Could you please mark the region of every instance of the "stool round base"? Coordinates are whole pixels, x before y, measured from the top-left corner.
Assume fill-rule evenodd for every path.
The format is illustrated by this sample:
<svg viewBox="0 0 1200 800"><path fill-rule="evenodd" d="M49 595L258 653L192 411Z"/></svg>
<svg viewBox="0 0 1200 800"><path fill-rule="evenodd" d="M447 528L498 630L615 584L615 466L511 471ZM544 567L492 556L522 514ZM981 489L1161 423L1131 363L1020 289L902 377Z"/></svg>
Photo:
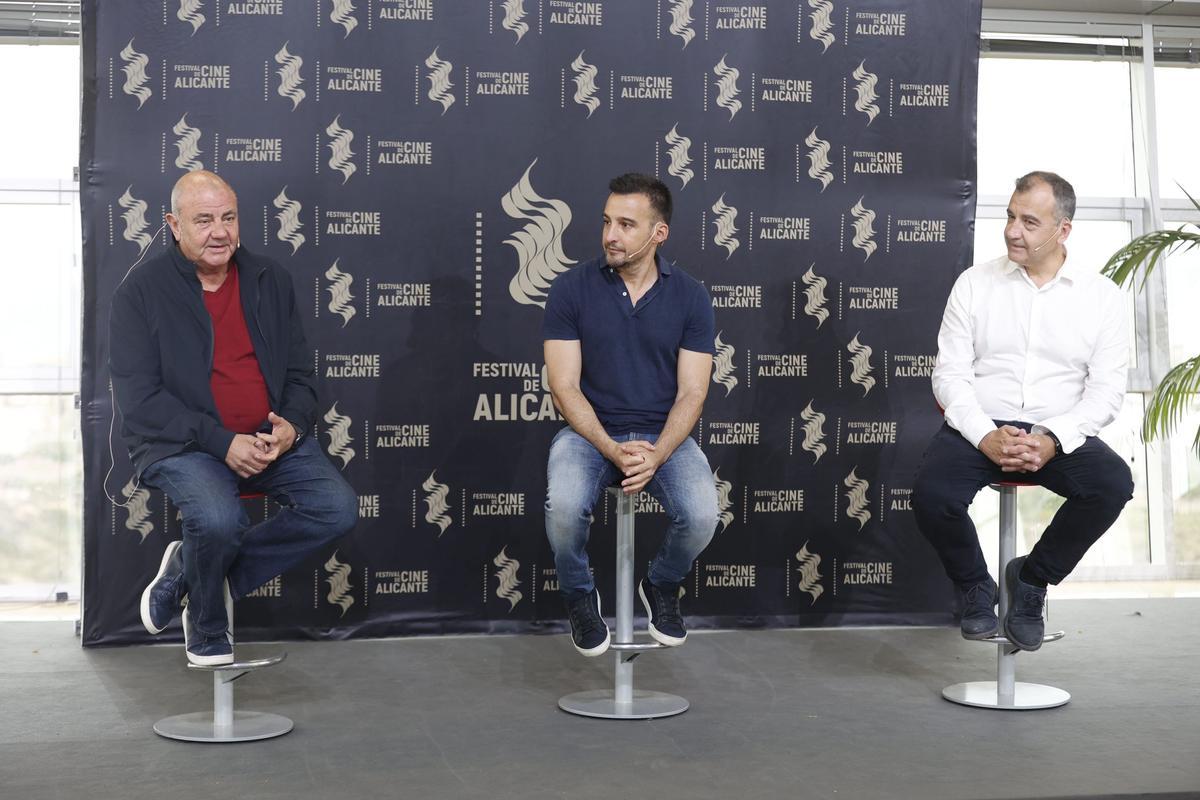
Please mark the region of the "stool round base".
<svg viewBox="0 0 1200 800"><path fill-rule="evenodd" d="M252 741L277 737L290 732L295 725L291 719L275 714L250 711L234 711L232 725L219 729L214 723L214 714L210 712L195 712L168 717L158 721L153 727L155 733L166 738L185 741L217 743L226 743Z"/></svg>
<svg viewBox="0 0 1200 800"><path fill-rule="evenodd" d="M632 703L617 703L614 694L611 690L594 690L573 693L560 698L558 704L561 709L569 713L587 717L611 719L650 719L677 715L689 709L689 702L684 698L671 694L652 691L634 690Z"/></svg>
<svg viewBox="0 0 1200 800"><path fill-rule="evenodd" d="M1064 705L1070 700L1070 694L1064 690L1045 685L1022 682L1015 682L1013 698L1011 702L1002 702L998 694L998 685L996 681L977 681L954 684L943 689L942 695L946 700L968 706L1004 710L1031 710L1052 708Z"/></svg>

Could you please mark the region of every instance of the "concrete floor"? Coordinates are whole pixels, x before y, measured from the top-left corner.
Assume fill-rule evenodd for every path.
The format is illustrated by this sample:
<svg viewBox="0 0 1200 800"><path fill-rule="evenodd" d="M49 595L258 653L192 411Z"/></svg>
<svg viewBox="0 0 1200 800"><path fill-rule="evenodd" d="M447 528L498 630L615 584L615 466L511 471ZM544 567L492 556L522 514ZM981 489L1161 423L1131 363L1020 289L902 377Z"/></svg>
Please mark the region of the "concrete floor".
<svg viewBox="0 0 1200 800"><path fill-rule="evenodd" d="M994 647L964 641L949 629L872 629L737 631L694 634L681 650L646 655L637 661L637 686L683 694L693 707L682 716L645 723L575 718L555 708L563 693L611 686L612 659L577 657L565 636L479 637L288 643L285 663L237 681L238 706L288 715L296 729L280 739L241 745L195 745L160 739L150 729L161 716L211 708L211 679L187 670L180 645L81 650L68 622L0 623L0 798L153 798L198 796L264 798L738 798L883 798L1200 797L1200 599L1057 600L1051 627L1065 627L1068 638L1018 660L1018 678L1060 686L1074 695L1064 708L1037 712L997 712L960 707L940 699L940 689L951 682L994 678ZM274 647L246 645L242 656Z"/></svg>

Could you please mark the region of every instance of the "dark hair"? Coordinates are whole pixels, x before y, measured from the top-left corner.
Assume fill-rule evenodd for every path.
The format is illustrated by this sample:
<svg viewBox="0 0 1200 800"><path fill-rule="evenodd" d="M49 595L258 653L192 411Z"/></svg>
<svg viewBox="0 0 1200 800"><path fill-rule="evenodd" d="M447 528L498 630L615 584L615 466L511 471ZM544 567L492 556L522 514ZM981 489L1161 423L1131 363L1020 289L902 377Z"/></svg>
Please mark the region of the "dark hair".
<svg viewBox="0 0 1200 800"><path fill-rule="evenodd" d="M647 196L652 207L666 224L670 224L673 206L670 190L666 185L655 177L639 173L626 173L610 180L609 191L617 195L643 194Z"/></svg>
<svg viewBox="0 0 1200 800"><path fill-rule="evenodd" d="M1073 219L1076 207L1076 197L1075 192L1071 184L1056 173L1045 171L1033 171L1017 179L1015 186L1017 192L1021 193L1029 191L1038 182L1044 183L1051 188L1056 204L1056 212L1059 222L1063 219Z"/></svg>

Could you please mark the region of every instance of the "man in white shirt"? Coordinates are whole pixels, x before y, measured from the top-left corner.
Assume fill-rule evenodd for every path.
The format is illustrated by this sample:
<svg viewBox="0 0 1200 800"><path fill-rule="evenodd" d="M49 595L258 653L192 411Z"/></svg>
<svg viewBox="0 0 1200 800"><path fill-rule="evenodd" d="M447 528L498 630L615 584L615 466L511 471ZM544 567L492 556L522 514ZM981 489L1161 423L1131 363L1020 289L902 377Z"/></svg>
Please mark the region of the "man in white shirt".
<svg viewBox="0 0 1200 800"><path fill-rule="evenodd" d="M938 338L939 352L932 380L935 397L945 412L945 424L929 444L915 482L912 503L919 529L931 542L963 597L962 635L971 640L995 635L1001 627L995 611L998 588L990 576L967 508L979 489L998 480L1018 480L1040 485L1067 498L1031 552L1002 566L1011 601L1003 625L1005 635L1021 650L1038 650L1045 632L1042 612L1047 584L1057 584L1072 571L1091 545L1110 527L1132 495L1133 485L1129 466L1095 435L1120 411L1126 386L1128 320L1124 296L1113 282L1090 266L1069 258L1065 244L1071 232L1076 197L1070 184L1055 173L1033 172L1019 179L1009 204L1005 237L1007 256L973 266L960 275L949 296Z"/></svg>

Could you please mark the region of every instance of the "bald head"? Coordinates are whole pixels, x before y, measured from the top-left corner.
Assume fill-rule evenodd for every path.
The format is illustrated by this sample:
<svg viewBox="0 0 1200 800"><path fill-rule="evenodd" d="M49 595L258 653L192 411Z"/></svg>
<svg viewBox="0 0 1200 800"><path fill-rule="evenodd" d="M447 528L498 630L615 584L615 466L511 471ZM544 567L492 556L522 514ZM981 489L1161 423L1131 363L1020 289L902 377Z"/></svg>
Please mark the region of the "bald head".
<svg viewBox="0 0 1200 800"><path fill-rule="evenodd" d="M228 183L215 173L205 170L195 170L185 174L175 183L171 193L171 211L178 217L181 212L181 203L185 203L191 194L206 190L226 191L236 199L236 194Z"/></svg>
<svg viewBox="0 0 1200 800"><path fill-rule="evenodd" d="M195 264L200 275L223 276L239 244L239 232L236 194L226 181L212 172L197 170L186 174L176 182L171 194L171 213L166 214L166 220L184 256Z"/></svg>

